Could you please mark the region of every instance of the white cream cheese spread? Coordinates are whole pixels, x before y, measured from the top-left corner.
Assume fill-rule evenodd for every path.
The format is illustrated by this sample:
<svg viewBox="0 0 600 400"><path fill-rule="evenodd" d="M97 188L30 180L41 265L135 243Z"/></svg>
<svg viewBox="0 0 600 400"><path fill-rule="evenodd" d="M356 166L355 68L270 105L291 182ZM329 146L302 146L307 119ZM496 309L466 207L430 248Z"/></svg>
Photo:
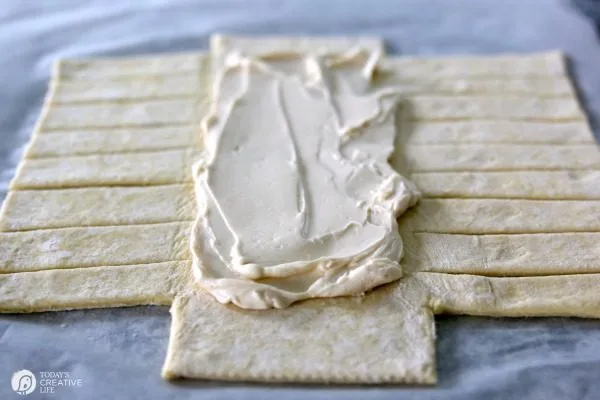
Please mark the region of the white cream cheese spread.
<svg viewBox="0 0 600 400"><path fill-rule="evenodd" d="M219 38L213 44L215 82L211 108L203 123L204 152L194 171L198 213L192 233L193 270L197 282L219 301L250 309L282 308L302 299L362 294L375 287L401 278L402 242L395 219L418 200L419 194L414 185L391 168L387 161L394 149L396 92L389 89L373 89L371 83L381 52L380 42L369 40L327 40L327 46L319 47L313 42L294 46L274 39L269 46L260 41Z"/></svg>

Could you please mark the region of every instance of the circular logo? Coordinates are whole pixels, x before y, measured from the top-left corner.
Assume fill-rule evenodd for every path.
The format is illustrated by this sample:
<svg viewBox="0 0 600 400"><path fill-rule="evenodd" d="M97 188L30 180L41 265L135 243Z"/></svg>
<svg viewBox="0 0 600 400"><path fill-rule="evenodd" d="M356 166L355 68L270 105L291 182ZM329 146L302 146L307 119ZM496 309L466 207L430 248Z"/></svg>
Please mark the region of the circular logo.
<svg viewBox="0 0 600 400"><path fill-rule="evenodd" d="M30 370L25 369L15 372L12 376L11 382L12 388L17 394L22 395L26 395L30 394L35 390L36 386L36 379L34 374Z"/></svg>

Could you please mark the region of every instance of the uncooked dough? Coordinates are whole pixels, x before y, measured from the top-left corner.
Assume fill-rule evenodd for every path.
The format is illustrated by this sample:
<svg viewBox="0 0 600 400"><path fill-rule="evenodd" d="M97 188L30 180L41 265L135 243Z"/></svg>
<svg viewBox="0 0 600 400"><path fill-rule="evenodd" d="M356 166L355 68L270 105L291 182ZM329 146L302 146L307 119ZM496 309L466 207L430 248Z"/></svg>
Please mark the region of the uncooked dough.
<svg viewBox="0 0 600 400"><path fill-rule="evenodd" d="M436 121L410 121L410 109L406 110L400 110L401 118L398 118L398 131L403 143L414 145L440 145L455 144L459 145L483 143L513 144L578 144L583 143L596 144L586 121L558 122L483 120Z"/></svg>
<svg viewBox="0 0 600 400"><path fill-rule="evenodd" d="M206 90L206 86L197 75L168 76L158 75L153 77L139 79L121 80L112 79L108 81L100 79L74 83L64 83L57 88L54 94L54 101L61 104L109 101L123 102L137 100L189 97L197 98L199 92Z"/></svg>
<svg viewBox="0 0 600 400"><path fill-rule="evenodd" d="M179 76L191 74L203 77L210 77L205 71L207 58L203 53L183 53L174 55L162 54L158 56L125 58L99 58L58 60L53 76L61 83L72 81L83 83L89 80L121 79L126 80L133 78L141 78L148 79L157 76L168 76L172 75Z"/></svg>
<svg viewBox="0 0 600 400"><path fill-rule="evenodd" d="M137 186L160 185L191 182L191 167L196 159L198 151L186 148L182 149L151 152L98 154L80 156L32 159L25 160L19 167L15 177L11 183L11 188L19 190L26 189L41 189L87 187L98 186Z"/></svg>
<svg viewBox="0 0 600 400"><path fill-rule="evenodd" d="M542 144L531 145L511 144L469 144L453 145L436 145L420 146L406 145L401 149L397 149L391 162L397 169L413 172L505 171L544 170L565 170L600 169L600 152L596 144L566 144L559 146L552 144L548 145Z"/></svg>
<svg viewBox="0 0 600 400"><path fill-rule="evenodd" d="M537 121L552 120L561 121L584 120L584 116L575 97L571 96L565 97L550 98L535 96L513 96L509 95L499 96L422 96L413 96L406 105L409 109L411 119L418 120L446 120L483 119L518 120Z"/></svg>
<svg viewBox="0 0 600 400"><path fill-rule="evenodd" d="M46 219L40 210L26 209L28 190L21 191L19 175L28 177L21 183L36 190L61 192L65 186L115 186L106 191L121 199L119 185L171 185L192 180L189 171L193 157L184 162L181 151L153 151L151 141L172 134L177 147L196 148L192 125L150 126L144 113L130 118L131 127L109 126L91 112L84 127L80 119L63 118L61 130L49 131L42 120L36 129L30 149L49 149L44 153L28 152L11 189L13 201L4 203L3 228L17 231L0 233L0 312L22 312L147 304L172 304L172 332L163 373L165 377L298 382L376 383L380 382L435 383L435 338L433 312L499 316L561 316L600 317L600 262L598 230L577 233L491 234L483 230L477 234L422 233L403 231L407 252L405 260L406 278L361 297L308 300L285 309L251 312L221 305L192 283L188 241L190 222L176 222L107 226L85 226L103 217L123 222L127 217L117 209L111 212L89 196L89 209L105 210L97 217L81 212L77 216L48 203L56 219ZM422 93L435 97L457 80L488 95L525 94L530 97L573 96L551 88L564 88L566 70L560 53L546 53L537 55L493 56L462 58L392 58L395 82L415 82L423 88L441 91ZM137 99L111 97L125 81L144 79L152 86L156 76L198 76L207 82L206 54L158 55L150 58L63 61L57 67L52 85L59 94L89 88L90 93L71 93L71 98L99 105L110 99L114 116L126 113L118 108ZM406 142L426 147L439 141L449 144L503 143L592 144L594 140L584 120L562 121L470 120L404 122L397 149ZM564 161L557 171L481 171L444 175L449 192L440 189L434 193L467 198L493 197L505 187L507 196L543 197L552 204L571 195L582 201L597 200L598 175L595 169L574 170ZM593 215L562 206L558 224L593 227ZM522 88L508 83L504 91L496 91L498 79L513 83L525 79L545 83ZM138 220L150 220L157 209L149 204L147 217L141 208L134 214ZM125 132L140 133L130 144L113 139ZM89 134L89 146L72 147L70 140ZM477 149L482 162L494 155L486 145ZM520 146L521 157L531 157L537 146ZM536 227L524 213L519 226L525 230ZM190 106L206 103L205 93L188 100ZM37 139L53 135L56 145L50 148ZM44 114L53 112L57 107L49 94ZM50 228L56 221L67 221L72 227ZM112 147L100 149L103 132ZM108 96L93 81L106 83ZM72 83L67 91L60 90L65 79ZM297 43L292 39L281 42L294 48ZM77 175L71 171L84 166L86 171ZM414 173L414 181L429 173ZM143 89L153 97L157 89ZM302 40L303 46L311 46L311 40ZM476 93L456 91L445 95ZM452 213L441 218L452 222ZM131 204L144 204L136 197ZM145 196L141 187L136 196ZM512 100L518 108L518 95Z"/></svg>
<svg viewBox="0 0 600 400"><path fill-rule="evenodd" d="M179 126L135 128L100 130L79 129L75 130L42 132L33 140L27 150L27 158L44 158L101 154L128 153L182 149L199 145L199 136L193 126Z"/></svg>
<svg viewBox="0 0 600 400"><path fill-rule="evenodd" d="M87 308L99 308L131 306L140 304L165 305L171 304L176 294L181 293L189 280L190 263L188 261L178 262L170 262L120 266L104 266L81 269L54 269L32 273L20 273L0 274L0 309L4 312L36 312L52 310L65 310Z"/></svg>
<svg viewBox="0 0 600 400"><path fill-rule="evenodd" d="M419 207L410 210L400 222L401 230L409 230L417 232L428 232L466 234L531 233L590 232L600 231L600 202L592 200L588 201L567 201L500 199L423 199Z"/></svg>
<svg viewBox="0 0 600 400"><path fill-rule="evenodd" d="M189 195L193 190L191 185L174 184L142 187L137 186L116 188L110 187L102 187L56 190L30 190L12 191L7 196L5 210L0 221L0 228L4 231L22 231L38 229L73 227L78 225L95 226L148 224L178 221L193 220L195 213L195 205ZM21 216L25 214L30 216L25 221ZM97 204L92 209L89 204Z"/></svg>
<svg viewBox="0 0 600 400"><path fill-rule="evenodd" d="M510 276L563 275L578 273L592 273L600 271L600 232L519 234L491 234L479 235L415 232L404 231L402 236L406 245L404 264L409 271L425 271L498 276ZM560 253L560 257L553 256Z"/></svg>
<svg viewBox="0 0 600 400"><path fill-rule="evenodd" d="M562 52L556 51L543 53L523 55L510 54L485 56L421 57L406 56L402 57L390 57L389 64L400 78L413 80L421 78L456 79L469 78L474 81L479 79L494 80L500 78L561 79L569 74Z"/></svg>
<svg viewBox="0 0 600 400"><path fill-rule="evenodd" d="M471 94L488 95L492 93L508 93L516 95L529 95L554 97L559 96L569 96L573 94L573 89L567 77L539 78L535 79L506 77L481 80L468 79L457 77L450 79L439 78L435 79L424 75L412 77L408 79L402 76L402 68L383 66L378 73L373 85L385 87L393 86L406 95L427 94Z"/></svg>
<svg viewBox="0 0 600 400"><path fill-rule="evenodd" d="M78 227L55 229L43 229L30 231L0 232L0 273L32 271L51 269L64 269L151 263L178 260L190 260L189 247L189 238L191 222L170 222L157 224L139 225L124 225L101 227L86 227L82 225Z"/></svg>
<svg viewBox="0 0 600 400"><path fill-rule="evenodd" d="M426 197L466 198L515 199L574 200L592 199L600 201L600 186L593 184L600 181L600 170L557 170L555 171L524 171L482 172L478 171L462 172L423 172L410 174L410 179L417 184Z"/></svg>

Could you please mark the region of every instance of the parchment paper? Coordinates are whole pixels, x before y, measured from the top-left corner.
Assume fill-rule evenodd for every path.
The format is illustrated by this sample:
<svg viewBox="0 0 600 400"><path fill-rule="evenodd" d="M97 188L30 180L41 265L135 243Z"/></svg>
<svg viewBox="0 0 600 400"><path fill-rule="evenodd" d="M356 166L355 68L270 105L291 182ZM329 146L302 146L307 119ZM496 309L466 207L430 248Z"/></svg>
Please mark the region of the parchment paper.
<svg viewBox="0 0 600 400"><path fill-rule="evenodd" d="M127 55L205 49L211 32L279 34L356 34L383 35L393 53L425 55L538 51L561 48L572 58L575 77L584 95L589 112L597 119L600 115L600 44L592 24L568 2L535 0L505 1L481 0L424 2L416 0L340 1L212 1L159 0L130 2L104 1L23 1L1 0L0 5L0 176L2 196L39 112L53 60L57 57ZM600 396L600 321L568 319L505 319L449 317L437 318L439 384L432 388L336 386L280 386L201 382L167 383L160 378L160 368L165 357L170 320L167 308L139 307L132 308L0 316L0 399L24 398L11 391L10 380L12 373L25 367L36 373L47 371L68 372L72 378L82 379L82 387L58 388L54 394L32 393L27 399L150 399L155 398L286 399L594 399Z"/></svg>

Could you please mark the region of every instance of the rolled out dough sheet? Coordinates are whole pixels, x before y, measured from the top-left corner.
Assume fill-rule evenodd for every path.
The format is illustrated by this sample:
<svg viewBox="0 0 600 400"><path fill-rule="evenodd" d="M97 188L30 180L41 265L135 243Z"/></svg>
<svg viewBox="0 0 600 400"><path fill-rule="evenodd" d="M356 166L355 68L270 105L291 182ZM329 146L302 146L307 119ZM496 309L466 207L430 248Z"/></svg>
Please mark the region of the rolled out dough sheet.
<svg viewBox="0 0 600 400"><path fill-rule="evenodd" d="M190 262L168 262L121 266L110 266L92 267L86 270L72 269L0 274L0 308L5 312L35 312L51 310L63 310L88 308L132 306L142 304L169 305L186 284ZM23 296L24 291L28 296Z"/></svg>
<svg viewBox="0 0 600 400"><path fill-rule="evenodd" d="M399 119L398 149L421 155L411 162L428 167L409 171L428 197L423 203L400 222L406 246L406 278L361 297L311 300L283 310L249 311L219 304L191 282L187 237L194 205L190 170L200 144L194 133L207 105L205 85L209 80L208 55L191 54L125 59L68 60L58 64L45 110L11 187L0 220L0 312L21 312L146 304L172 304L172 330L163 376L168 377L297 382L378 383L382 382L435 383L435 338L433 315L440 312L500 316L542 315L600 317L600 258L597 213L598 151L569 84L562 56L555 52L545 54L432 59L394 58L387 61L390 75L382 77L415 90L408 90L403 112L417 111L414 118ZM514 155L538 164L534 172L529 164L514 165ZM298 44L293 38L280 43L281 47ZM177 82L196 82L183 88ZM303 45L316 45L308 39Z"/></svg>

